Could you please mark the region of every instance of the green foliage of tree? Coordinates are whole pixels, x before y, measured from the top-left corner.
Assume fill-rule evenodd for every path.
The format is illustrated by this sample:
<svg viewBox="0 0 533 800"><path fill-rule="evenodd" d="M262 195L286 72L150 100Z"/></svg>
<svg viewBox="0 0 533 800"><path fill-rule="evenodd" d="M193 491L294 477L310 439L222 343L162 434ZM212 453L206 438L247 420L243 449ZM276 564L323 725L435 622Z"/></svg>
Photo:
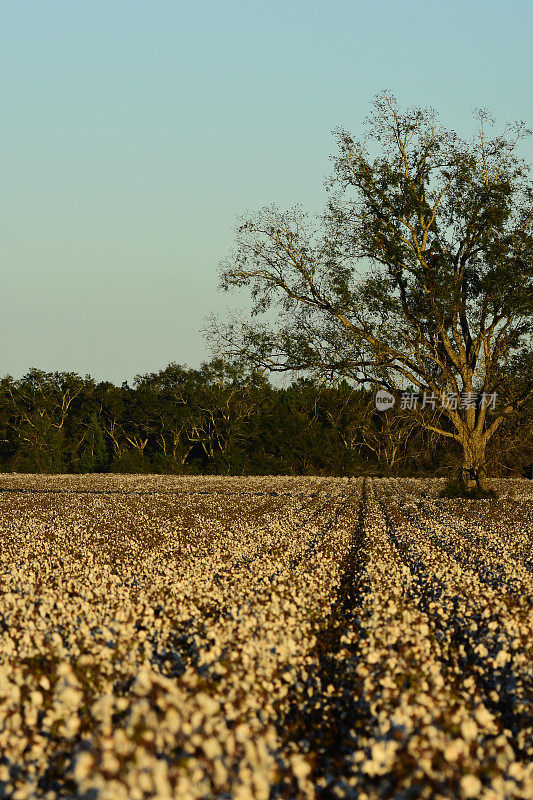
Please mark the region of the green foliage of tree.
<svg viewBox="0 0 533 800"><path fill-rule="evenodd" d="M529 168L519 156L518 146L529 133L522 123L507 128L502 134L490 136L491 121L486 112L478 112L478 135L469 143L440 125L434 111L417 108L401 111L391 93L378 95L362 141L341 129L335 132L338 146L325 214L315 223L298 208L284 213L272 206L243 221L238 229L235 249L221 268L222 289L248 289L255 304L251 321L212 322L209 331L222 353L274 371L306 370L322 379L338 378L399 390L408 385L435 397L454 395L460 400L456 409L451 402L439 423L426 417L421 419L427 430L458 444L462 453L462 480L482 487L486 469L487 444L503 424L517 415L533 392L530 372L527 386L500 379L513 364L530 364L533 323L533 187ZM497 390L498 406L494 411L486 400Z"/></svg>
<svg viewBox="0 0 533 800"><path fill-rule="evenodd" d="M109 457L106 446L104 432L97 415L94 410L90 415L86 433L80 453L77 465L78 471L84 473L105 472L109 464Z"/></svg>
<svg viewBox="0 0 533 800"><path fill-rule="evenodd" d="M65 372L49 373L33 368L17 382L6 378L3 383L3 396L9 421L8 425L17 435L19 445L13 456L13 465L23 471L62 473L67 468L68 458L66 439L68 420L73 411L77 399L87 383L75 373Z"/></svg>

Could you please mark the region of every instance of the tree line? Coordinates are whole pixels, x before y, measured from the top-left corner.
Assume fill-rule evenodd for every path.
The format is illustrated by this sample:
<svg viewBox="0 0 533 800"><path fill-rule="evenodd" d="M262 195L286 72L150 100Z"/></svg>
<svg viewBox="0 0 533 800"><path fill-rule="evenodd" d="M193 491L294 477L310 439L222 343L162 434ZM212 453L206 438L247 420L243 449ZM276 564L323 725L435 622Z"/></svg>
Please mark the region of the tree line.
<svg viewBox="0 0 533 800"><path fill-rule="evenodd" d="M310 378L298 378L285 388L271 384L262 371L216 358L196 369L173 364L157 372L138 375L131 386L126 382L119 386L69 372L47 372L34 368L18 380L6 375L0 383L0 471L51 473L132 472L183 474L222 474L355 475L360 474L445 475L454 470L460 458L460 449L453 440L434 435L430 429L445 422L438 407L413 408L399 402L383 412L376 409L374 388L352 385L344 380L322 384ZM518 421L510 421L495 434L487 461L493 474L522 474L533 461L533 414L530 406Z"/></svg>

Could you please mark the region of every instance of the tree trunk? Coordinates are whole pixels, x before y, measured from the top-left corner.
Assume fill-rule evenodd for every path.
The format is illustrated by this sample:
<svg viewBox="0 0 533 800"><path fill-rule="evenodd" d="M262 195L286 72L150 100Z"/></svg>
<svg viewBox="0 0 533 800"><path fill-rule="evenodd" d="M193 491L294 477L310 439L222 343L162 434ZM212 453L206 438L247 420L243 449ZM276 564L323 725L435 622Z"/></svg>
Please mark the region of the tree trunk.
<svg viewBox="0 0 533 800"><path fill-rule="evenodd" d="M461 480L466 490L471 491L475 489L486 490L487 486L486 481L486 461L485 456L486 442L485 437L477 435L472 435L463 441L463 462L461 468Z"/></svg>

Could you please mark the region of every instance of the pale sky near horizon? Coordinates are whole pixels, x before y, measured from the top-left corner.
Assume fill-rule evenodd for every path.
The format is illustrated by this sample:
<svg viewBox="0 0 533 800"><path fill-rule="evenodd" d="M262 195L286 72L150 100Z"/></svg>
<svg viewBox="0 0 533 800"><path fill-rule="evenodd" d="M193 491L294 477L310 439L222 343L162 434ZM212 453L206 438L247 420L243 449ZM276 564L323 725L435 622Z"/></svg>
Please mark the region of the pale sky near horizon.
<svg viewBox="0 0 533 800"><path fill-rule="evenodd" d="M0 47L2 114L1 246L0 375L22 376L32 365L49 371L68 370L119 383L139 373L161 369L171 361L196 366L210 354L200 332L206 315L245 303L245 298L218 292L217 264L230 250L237 216L275 202L284 208L299 203L314 212L321 209L334 146L331 129L342 125L358 136L376 93L390 88L402 105L432 105L443 123L468 138L473 130L472 109L485 106L493 112L500 130L506 122L522 118L533 128L531 32L533 28L533 4L527 0L447 0L408 0L303 2L239 0L192 2L104 0L22 0L1 3ZM533 162L531 140L523 155Z"/></svg>

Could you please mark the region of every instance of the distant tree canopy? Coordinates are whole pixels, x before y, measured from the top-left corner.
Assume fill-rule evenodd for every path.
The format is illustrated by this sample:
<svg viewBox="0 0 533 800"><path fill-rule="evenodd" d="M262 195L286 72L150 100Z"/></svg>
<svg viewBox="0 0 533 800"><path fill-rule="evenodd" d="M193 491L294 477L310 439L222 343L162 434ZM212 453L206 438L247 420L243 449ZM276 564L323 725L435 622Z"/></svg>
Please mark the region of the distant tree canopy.
<svg viewBox="0 0 533 800"><path fill-rule="evenodd" d="M315 225L300 209L284 212L272 206L241 222L234 251L222 267L222 288L248 288L255 304L251 321L214 322L211 331L220 344L220 352L275 371L306 370L322 379L334 376L397 390L409 384L431 396L451 398L440 418L420 417L429 431L457 443L462 449L462 479L469 488L483 485L490 440L516 416L533 395L533 186L529 167L518 155L519 144L530 132L520 123L491 138L491 121L485 112L478 112L479 132L470 144L440 126L433 111L416 108L401 112L393 96L385 92L377 97L364 140L357 141L345 130L337 131L338 149L326 212ZM488 401L497 392L499 400L497 408ZM514 374L523 376L523 380L508 380ZM456 401L466 396L467 405Z"/></svg>
<svg viewBox="0 0 533 800"><path fill-rule="evenodd" d="M393 474L447 474L461 453L455 442L436 438L426 425L439 414L429 409L402 408L401 402L385 412L376 410L374 391L340 381L326 387L308 378L295 380L284 389L271 384L260 371L236 366L216 358L198 369L172 364L158 372L136 376L133 386L102 383L67 372L48 373L34 368L19 380L7 376L0 381L0 470L24 472L151 472L181 474L320 474L324 475ZM520 474L533 460L533 410L531 401L523 410L520 425L510 416L498 431L488 455L489 466L499 474ZM518 382L526 379L526 373L512 377Z"/></svg>

